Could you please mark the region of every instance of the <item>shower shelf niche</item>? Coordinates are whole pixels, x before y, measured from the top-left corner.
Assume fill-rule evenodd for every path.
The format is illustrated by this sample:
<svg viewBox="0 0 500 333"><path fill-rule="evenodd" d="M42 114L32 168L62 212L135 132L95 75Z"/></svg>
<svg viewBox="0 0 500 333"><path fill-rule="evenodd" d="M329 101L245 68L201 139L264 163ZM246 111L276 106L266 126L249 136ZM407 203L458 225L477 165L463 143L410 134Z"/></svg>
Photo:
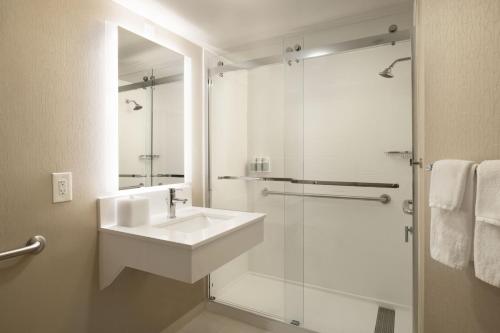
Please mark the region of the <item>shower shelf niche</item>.
<svg viewBox="0 0 500 333"><path fill-rule="evenodd" d="M407 160L411 159L413 155L412 151L411 151L405 150L407 151L386 151L385 154L390 157L394 157L402 159L407 159Z"/></svg>

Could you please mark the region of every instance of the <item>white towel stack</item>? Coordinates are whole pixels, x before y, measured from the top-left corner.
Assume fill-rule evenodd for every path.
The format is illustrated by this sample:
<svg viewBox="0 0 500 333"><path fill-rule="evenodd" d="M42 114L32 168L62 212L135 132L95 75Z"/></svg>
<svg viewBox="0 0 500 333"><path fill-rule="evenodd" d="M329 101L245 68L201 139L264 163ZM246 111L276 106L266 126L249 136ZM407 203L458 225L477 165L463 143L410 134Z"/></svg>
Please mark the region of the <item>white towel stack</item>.
<svg viewBox="0 0 500 333"><path fill-rule="evenodd" d="M475 271L476 277L495 286L500 287L500 161L485 161L480 164L477 171L478 177L476 208L476 221L474 243L474 251Z"/></svg>
<svg viewBox="0 0 500 333"><path fill-rule="evenodd" d="M431 176L431 182L429 198L429 205L431 209L430 252L432 258L450 267L457 269L462 269L466 267L471 259L473 234L475 174L476 165L472 161L454 160L442 160L434 163Z"/></svg>

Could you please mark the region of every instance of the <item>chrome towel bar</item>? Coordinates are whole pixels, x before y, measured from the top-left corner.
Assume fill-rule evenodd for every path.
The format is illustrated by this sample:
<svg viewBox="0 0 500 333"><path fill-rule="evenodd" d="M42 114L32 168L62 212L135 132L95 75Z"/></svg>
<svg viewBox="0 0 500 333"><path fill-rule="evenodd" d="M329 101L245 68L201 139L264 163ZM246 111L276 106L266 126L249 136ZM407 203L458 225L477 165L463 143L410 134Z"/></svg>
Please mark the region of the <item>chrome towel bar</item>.
<svg viewBox="0 0 500 333"><path fill-rule="evenodd" d="M7 251L0 253L0 261L15 257L20 256L31 253L36 254L42 251L46 244L46 240L42 235L37 235L29 239L25 247L20 248Z"/></svg>
<svg viewBox="0 0 500 333"><path fill-rule="evenodd" d="M143 174L119 174L119 177L122 178L144 178L149 177L149 175ZM182 174L163 174L159 173L159 174L152 175L151 177L161 177L180 178L184 178L184 175Z"/></svg>
<svg viewBox="0 0 500 333"><path fill-rule="evenodd" d="M218 178L219 180L228 179L235 179L251 181L277 181L288 182L296 184L326 185L337 186L362 187L387 188L399 188L399 184L395 183L383 183L361 182L332 181L310 180L306 180L289 178L271 177L248 177L244 176L240 177L236 176L219 176Z"/></svg>
<svg viewBox="0 0 500 333"><path fill-rule="evenodd" d="M266 188L262 189L262 195L266 196L271 195L297 196L302 197L326 198L352 200L373 201L377 201L383 204L387 204L391 201L391 197L387 194L383 194L378 197L359 196L337 195L320 194L304 193L289 192L271 191Z"/></svg>

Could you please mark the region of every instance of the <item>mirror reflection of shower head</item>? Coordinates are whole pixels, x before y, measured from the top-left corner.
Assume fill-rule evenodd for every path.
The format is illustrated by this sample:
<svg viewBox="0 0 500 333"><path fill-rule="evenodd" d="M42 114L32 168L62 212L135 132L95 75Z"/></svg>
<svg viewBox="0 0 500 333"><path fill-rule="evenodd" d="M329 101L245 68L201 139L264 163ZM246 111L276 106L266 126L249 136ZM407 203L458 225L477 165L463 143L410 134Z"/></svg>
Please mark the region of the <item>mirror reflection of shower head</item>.
<svg viewBox="0 0 500 333"><path fill-rule="evenodd" d="M405 58L400 58L395 60L391 65L379 73L379 75L385 78L393 78L394 76L392 72L392 70L395 64L399 62L412 60L411 59L411 57L403 57Z"/></svg>
<svg viewBox="0 0 500 333"><path fill-rule="evenodd" d="M132 103L133 105L133 109L134 111L141 110L143 107L134 100L126 99L125 103L126 102L128 104Z"/></svg>

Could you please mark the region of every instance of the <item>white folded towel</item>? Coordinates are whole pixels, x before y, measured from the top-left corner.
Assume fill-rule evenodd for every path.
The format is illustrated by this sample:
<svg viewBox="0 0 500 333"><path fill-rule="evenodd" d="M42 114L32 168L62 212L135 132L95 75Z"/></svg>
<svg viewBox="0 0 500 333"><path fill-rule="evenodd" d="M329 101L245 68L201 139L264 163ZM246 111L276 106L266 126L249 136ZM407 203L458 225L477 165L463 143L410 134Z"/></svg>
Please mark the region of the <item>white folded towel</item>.
<svg viewBox="0 0 500 333"><path fill-rule="evenodd" d="M462 269L466 267L471 259L473 234L474 208L475 173L476 165L470 161L454 161L459 163L451 163L452 161L440 161L434 164L431 177L430 197L431 215L430 246L430 253L432 258L450 267L457 269ZM440 207L453 207L458 204L454 209L444 209ZM450 174L454 175L455 179L450 178ZM436 170L435 165L439 166Z"/></svg>
<svg viewBox="0 0 500 333"><path fill-rule="evenodd" d="M479 165L478 170L477 194L476 209L476 220L500 226L500 160L496 160L494 161L484 161Z"/></svg>
<svg viewBox="0 0 500 333"><path fill-rule="evenodd" d="M478 178L476 208L476 221L474 243L474 250L475 272L476 277L486 282L495 286L500 287L500 161L483 161L478 168Z"/></svg>
<svg viewBox="0 0 500 333"><path fill-rule="evenodd" d="M433 208L439 208L447 210L455 210L461 206L466 184L468 172L473 163L474 162L461 160L441 160L435 162L432 167L431 181L429 199L429 205Z"/></svg>

